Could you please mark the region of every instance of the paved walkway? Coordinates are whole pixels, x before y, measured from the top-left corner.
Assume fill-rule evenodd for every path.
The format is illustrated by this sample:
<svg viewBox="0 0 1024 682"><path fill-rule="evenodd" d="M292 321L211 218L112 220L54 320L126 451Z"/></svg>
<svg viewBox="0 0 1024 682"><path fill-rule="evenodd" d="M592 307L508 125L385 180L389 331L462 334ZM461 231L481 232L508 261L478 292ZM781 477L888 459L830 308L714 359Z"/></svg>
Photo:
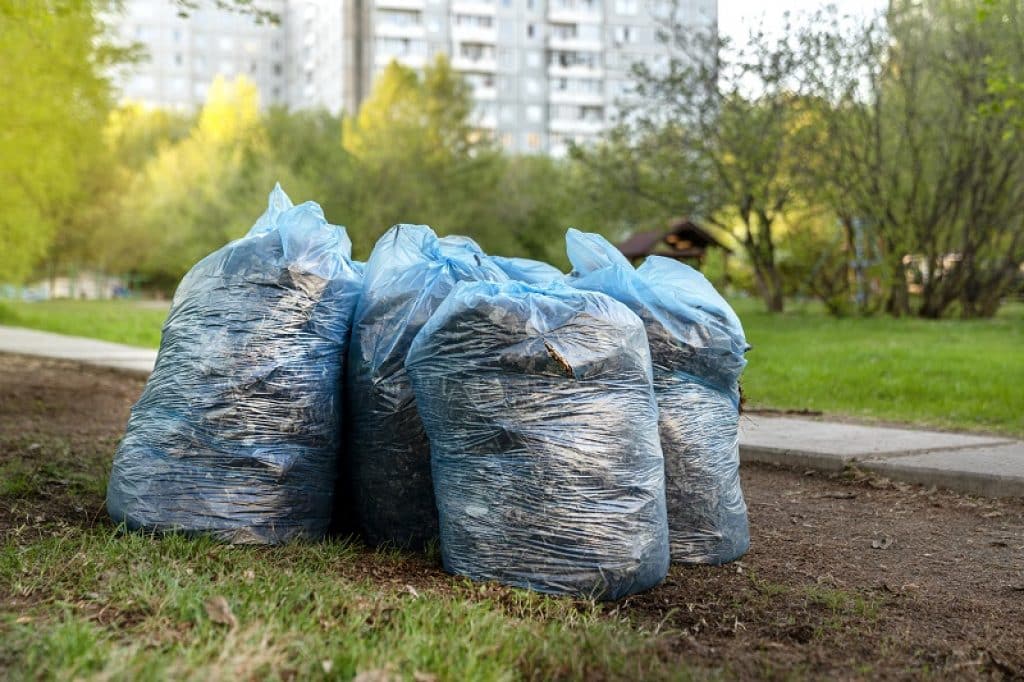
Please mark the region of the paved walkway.
<svg viewBox="0 0 1024 682"><path fill-rule="evenodd" d="M829 471L840 471L850 464L892 479L991 497L1024 497L1024 442L1005 437L964 434L859 425L783 417L762 417L746 415L741 419L741 457L743 461L757 461Z"/></svg>
<svg viewBox="0 0 1024 682"><path fill-rule="evenodd" d="M14 327L0 326L0 352L33 355L72 360L94 365L114 368L147 375L153 370L157 354L155 350L145 349L87 338L63 335Z"/></svg>
<svg viewBox="0 0 1024 682"><path fill-rule="evenodd" d="M1024 442L1009 438L847 424L806 419L744 415L741 421L741 457L743 461L763 462L835 472L851 464L893 479L992 497L1024 497ZM16 328L0 326L0 351L67 359L144 374L151 372L156 358L155 351L95 340Z"/></svg>

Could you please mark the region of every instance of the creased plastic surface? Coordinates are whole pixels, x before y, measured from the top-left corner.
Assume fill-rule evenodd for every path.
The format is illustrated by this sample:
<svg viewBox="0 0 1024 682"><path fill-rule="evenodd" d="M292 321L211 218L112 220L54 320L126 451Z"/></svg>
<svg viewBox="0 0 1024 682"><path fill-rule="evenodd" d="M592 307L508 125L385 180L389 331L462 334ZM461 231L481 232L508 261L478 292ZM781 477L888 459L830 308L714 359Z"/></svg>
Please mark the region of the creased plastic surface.
<svg viewBox="0 0 1024 682"><path fill-rule="evenodd" d="M245 543L280 543L296 538L320 538L330 522L338 446L340 378L350 324L361 287L361 276L349 260L351 246L344 229L327 223L319 206L310 202L294 207L279 186L270 195L270 207L248 234L204 258L181 281L165 324L156 366L130 418L125 438L116 452L107 493L108 510L113 519L135 529L207 533L225 541Z"/></svg>
<svg viewBox="0 0 1024 682"><path fill-rule="evenodd" d="M746 363L744 354L748 348L740 322L730 307L699 272L672 259L652 256L635 270L616 248L598 235L569 230L566 247L574 269L569 281L574 287L605 292L630 307L645 323L653 362L655 390L660 410L660 433L665 462L666 492L672 558L678 562L720 564L740 558L749 548L748 518L739 478L738 430L739 378Z"/></svg>
<svg viewBox="0 0 1024 682"><path fill-rule="evenodd" d="M357 524L365 539L374 545L387 543L402 547L420 548L438 536L437 514L430 472L429 444L420 419L404 363L411 341L458 282L468 280L507 280L506 276L471 239L463 237L438 238L427 225L401 225L391 228L376 244L365 269L364 291L354 321L346 383L347 403L350 412L347 457Z"/></svg>
<svg viewBox="0 0 1024 682"><path fill-rule="evenodd" d="M559 283L542 288L516 282L500 284L481 282L458 285L415 339L406 363L432 448L433 477L441 523L441 549L445 570L480 580L491 580L545 592L615 599L655 586L664 578L669 564L663 469L648 347L642 322L623 305L602 294L577 290Z"/></svg>
<svg viewBox="0 0 1024 682"><path fill-rule="evenodd" d="M500 267L511 280L534 284L545 284L563 278L564 274L552 265L541 261L525 258L513 257L491 256L492 260Z"/></svg>

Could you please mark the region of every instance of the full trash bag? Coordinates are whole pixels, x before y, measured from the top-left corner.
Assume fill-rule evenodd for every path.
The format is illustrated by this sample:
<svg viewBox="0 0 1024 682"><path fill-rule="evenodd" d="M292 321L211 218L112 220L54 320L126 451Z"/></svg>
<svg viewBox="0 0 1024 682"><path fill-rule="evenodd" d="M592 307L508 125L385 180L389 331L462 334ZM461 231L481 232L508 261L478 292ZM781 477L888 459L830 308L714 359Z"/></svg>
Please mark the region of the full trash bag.
<svg viewBox="0 0 1024 682"><path fill-rule="evenodd" d="M653 365L655 390L660 410L660 434L665 461L666 491L672 559L684 563L722 564L737 559L749 549L748 517L739 479L738 427L739 413L739 377L746 364L744 354L748 349L741 323L732 309L699 272L673 259L651 256L636 270L617 249L600 236L570 229L567 235L567 250L574 269L569 281L574 287L604 292L624 303L645 322Z"/></svg>
<svg viewBox="0 0 1024 682"><path fill-rule="evenodd" d="M434 487L440 516L441 553L446 570L478 580L491 580L544 592L614 599L653 587L665 577L669 563L664 477L649 353L642 322L623 305L602 294L577 290L559 283L543 288L517 282L501 283L479 282L459 284L413 341L406 365L431 445Z"/></svg>
<svg viewBox="0 0 1024 682"><path fill-rule="evenodd" d="M533 284L542 284L555 281L564 277L562 272L550 264L540 261L527 258L492 256L492 260L501 268L510 279Z"/></svg>
<svg viewBox="0 0 1024 682"><path fill-rule="evenodd" d="M107 493L110 517L132 529L209 534L223 541L243 543L279 543L298 538L321 538L330 521L339 439L340 378L352 316L361 290L361 276L350 261L351 245L344 229L327 223L319 206L310 201L295 207L278 185L271 194L269 208L248 234L204 258L187 273L177 289L163 332L156 365L137 404L133 407L125 436L115 455Z"/></svg>
<svg viewBox="0 0 1024 682"><path fill-rule="evenodd" d="M419 549L437 537L438 523L430 472L429 442L424 432L404 364L410 342L457 283L466 280L507 280L506 276L471 239L463 237L439 238L425 225L399 225L390 229L376 244L366 265L363 295L355 316L346 381L347 405L350 410L347 457L356 523L367 542Z"/></svg>

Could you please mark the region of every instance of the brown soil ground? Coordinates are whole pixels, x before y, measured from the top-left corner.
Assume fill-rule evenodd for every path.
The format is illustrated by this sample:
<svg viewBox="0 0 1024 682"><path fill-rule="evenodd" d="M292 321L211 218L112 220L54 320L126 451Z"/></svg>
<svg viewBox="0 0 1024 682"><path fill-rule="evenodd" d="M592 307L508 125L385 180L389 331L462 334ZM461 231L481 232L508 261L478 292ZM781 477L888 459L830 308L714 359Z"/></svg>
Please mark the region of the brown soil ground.
<svg viewBox="0 0 1024 682"><path fill-rule="evenodd" d="M664 657L700 667L722 667L742 677L913 677L934 675L956 678L1024 679L1024 500L988 500L893 483L851 471L834 476L757 465L742 467L743 483L750 511L753 545L743 561L724 567L674 567L663 586L605 608L609 615L627 616L640 627L666 634ZM45 520L73 526L107 523L96 479L105 469L144 381L136 377L66 362L0 355L0 467L61 442L65 453L54 470L52 492L44 499L10 505L0 495L0 540L7 530ZM424 558L411 557L397 563L359 567L387 584L444 585L439 567Z"/></svg>

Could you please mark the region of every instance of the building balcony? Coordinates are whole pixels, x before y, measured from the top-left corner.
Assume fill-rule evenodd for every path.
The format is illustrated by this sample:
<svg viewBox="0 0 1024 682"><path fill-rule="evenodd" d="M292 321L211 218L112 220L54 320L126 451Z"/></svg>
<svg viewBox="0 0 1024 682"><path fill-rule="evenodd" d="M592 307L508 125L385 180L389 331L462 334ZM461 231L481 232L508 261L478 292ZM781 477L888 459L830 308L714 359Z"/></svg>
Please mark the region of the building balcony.
<svg viewBox="0 0 1024 682"><path fill-rule="evenodd" d="M548 65L548 73L549 77L554 78L562 77L569 78L601 78L605 75L602 67L598 66L593 67L582 65L563 66L556 63Z"/></svg>
<svg viewBox="0 0 1024 682"><path fill-rule="evenodd" d="M564 119L554 118L549 120L548 126L551 133L577 135L575 134L592 135L598 134L605 130L606 125L603 121L587 119Z"/></svg>
<svg viewBox="0 0 1024 682"><path fill-rule="evenodd" d="M415 9L422 10L425 6L427 0L375 0L375 7L381 9Z"/></svg>
<svg viewBox="0 0 1024 682"><path fill-rule="evenodd" d="M603 14L600 9L571 8L552 4L548 6L547 19L553 23L601 23L603 19Z"/></svg>
<svg viewBox="0 0 1024 682"><path fill-rule="evenodd" d="M601 40L595 39L586 39L575 37L561 37L557 35L550 35L547 39L547 47L554 50L577 51L587 51L598 52L602 51L605 47Z"/></svg>
<svg viewBox="0 0 1024 682"><path fill-rule="evenodd" d="M490 73L497 71L497 65L494 57L483 57L475 59L460 55L455 55L451 57L451 64L452 68L458 71L471 72L481 72Z"/></svg>
<svg viewBox="0 0 1024 682"><path fill-rule="evenodd" d="M482 15L493 16L496 12L496 2L489 2L485 0L456 0L451 3L450 14Z"/></svg>
<svg viewBox="0 0 1024 682"><path fill-rule="evenodd" d="M601 93L579 92L551 89L549 92L549 102L557 104L598 105L605 105L605 96Z"/></svg>
<svg viewBox="0 0 1024 682"><path fill-rule="evenodd" d="M497 30L493 27L465 26L452 25L450 29L451 38L454 42L465 43L479 43L492 44L496 42L497 38Z"/></svg>
<svg viewBox="0 0 1024 682"><path fill-rule="evenodd" d="M387 54L377 53L374 55L375 67L381 68L386 67L393 60L404 66L415 69L420 69L426 66L427 60L426 55L416 54L395 55Z"/></svg>
<svg viewBox="0 0 1024 682"><path fill-rule="evenodd" d="M477 101L492 101L496 99L496 88L493 86L482 86L473 88L472 95L473 99Z"/></svg>
<svg viewBox="0 0 1024 682"><path fill-rule="evenodd" d="M374 30L375 36L383 38L402 38L421 39L425 37L426 33L425 28L421 25L409 25L387 24L380 23L375 25Z"/></svg>
<svg viewBox="0 0 1024 682"><path fill-rule="evenodd" d="M477 127L490 130L496 129L497 125L497 118L492 114L481 115L476 117L476 123Z"/></svg>

